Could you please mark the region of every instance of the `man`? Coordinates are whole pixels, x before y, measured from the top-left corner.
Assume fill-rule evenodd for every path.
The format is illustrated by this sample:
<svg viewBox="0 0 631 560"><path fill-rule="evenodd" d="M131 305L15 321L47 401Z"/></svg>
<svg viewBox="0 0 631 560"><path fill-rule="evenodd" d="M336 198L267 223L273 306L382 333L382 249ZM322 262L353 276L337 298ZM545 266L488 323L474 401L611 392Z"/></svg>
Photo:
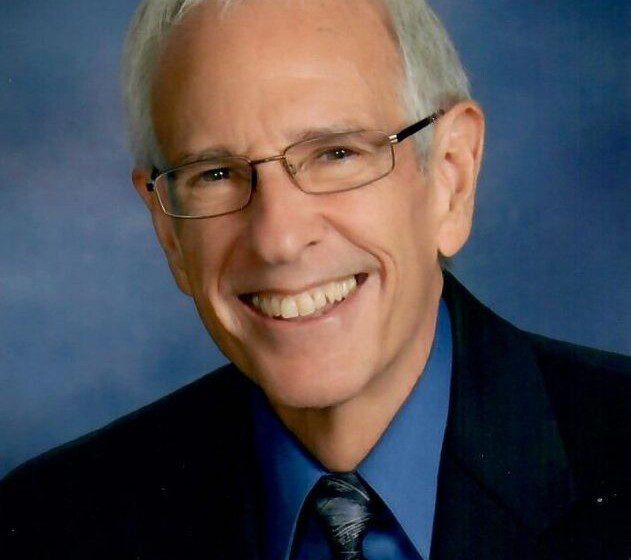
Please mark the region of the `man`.
<svg viewBox="0 0 631 560"><path fill-rule="evenodd" d="M360 0L218 1L149 0L143 3L130 32L125 63L125 83L136 161L132 182L145 202L179 288L192 297L206 327L233 364L93 434L32 461L8 476L0 487L0 546L5 558L260 558L264 559L629 558L628 515L628 359L565 344L519 331L478 303L440 265L462 247L470 232L476 182L483 152L484 120L480 107L470 100L465 76L444 30L424 2Z"/></svg>

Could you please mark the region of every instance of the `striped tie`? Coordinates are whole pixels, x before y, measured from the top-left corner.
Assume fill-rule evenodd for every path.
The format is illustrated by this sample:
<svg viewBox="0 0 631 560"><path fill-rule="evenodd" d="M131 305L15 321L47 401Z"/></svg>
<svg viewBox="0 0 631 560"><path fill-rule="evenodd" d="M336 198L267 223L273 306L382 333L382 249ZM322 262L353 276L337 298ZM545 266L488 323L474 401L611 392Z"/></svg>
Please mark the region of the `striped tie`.
<svg viewBox="0 0 631 560"><path fill-rule="evenodd" d="M362 543L372 516L369 506L371 500L367 489L355 473L342 473L334 475L329 475L321 478L315 490L315 509L326 530L335 560L363 560Z"/></svg>

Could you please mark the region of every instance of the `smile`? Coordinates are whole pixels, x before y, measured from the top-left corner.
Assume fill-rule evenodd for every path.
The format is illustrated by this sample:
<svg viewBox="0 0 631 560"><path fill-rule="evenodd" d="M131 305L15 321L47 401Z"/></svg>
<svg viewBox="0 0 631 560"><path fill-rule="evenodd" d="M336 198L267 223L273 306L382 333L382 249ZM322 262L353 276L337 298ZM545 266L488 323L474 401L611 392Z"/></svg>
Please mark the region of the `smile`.
<svg viewBox="0 0 631 560"><path fill-rule="evenodd" d="M322 315L356 292L366 278L367 274L350 275L350 276L337 280L328 282L301 292L289 295L271 292L249 294L241 298L252 307L265 316L272 318L285 320Z"/></svg>

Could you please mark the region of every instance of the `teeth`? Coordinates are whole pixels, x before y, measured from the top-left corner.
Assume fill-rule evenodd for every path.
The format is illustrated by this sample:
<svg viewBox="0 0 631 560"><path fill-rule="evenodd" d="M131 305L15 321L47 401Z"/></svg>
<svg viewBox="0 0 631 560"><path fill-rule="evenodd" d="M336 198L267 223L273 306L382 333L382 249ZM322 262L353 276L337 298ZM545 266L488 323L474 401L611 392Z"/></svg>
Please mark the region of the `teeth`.
<svg viewBox="0 0 631 560"><path fill-rule="evenodd" d="M281 298L277 296L273 296L271 299L271 312L272 316L281 316Z"/></svg>
<svg viewBox="0 0 631 560"><path fill-rule="evenodd" d="M350 293L351 286L350 281L344 281L342 291L342 296L345 297Z"/></svg>
<svg viewBox="0 0 631 560"><path fill-rule="evenodd" d="M327 302L326 296L323 290L319 289L312 294L313 302L314 300L315 309L320 309L326 306Z"/></svg>
<svg viewBox="0 0 631 560"><path fill-rule="evenodd" d="M266 315L270 315L272 311L271 308L271 301L267 298L260 298L260 305L261 309Z"/></svg>
<svg viewBox="0 0 631 560"><path fill-rule="evenodd" d="M296 299L293 297L285 297L281 302L281 316L286 319L290 318L294 318L300 315L299 314ZM266 314L270 315L269 310Z"/></svg>
<svg viewBox="0 0 631 560"><path fill-rule="evenodd" d="M285 319L308 316L333 303L341 301L357 289L356 277L352 276L339 281L331 282L308 291L290 296L266 295L258 294L253 296L251 301L253 306L257 308L264 314L270 317L281 317Z"/></svg>
<svg viewBox="0 0 631 560"><path fill-rule="evenodd" d="M333 303L341 299L341 291L339 283L328 283L324 288L324 292L329 303Z"/></svg>
<svg viewBox="0 0 631 560"><path fill-rule="evenodd" d="M349 293L353 291L357 286L357 282L355 276L353 276L348 279L347 279L345 283L347 287Z"/></svg>
<svg viewBox="0 0 631 560"><path fill-rule="evenodd" d="M314 301L311 296L311 295L303 293L296 298L298 311L301 316L306 316L312 314L315 310L315 305Z"/></svg>

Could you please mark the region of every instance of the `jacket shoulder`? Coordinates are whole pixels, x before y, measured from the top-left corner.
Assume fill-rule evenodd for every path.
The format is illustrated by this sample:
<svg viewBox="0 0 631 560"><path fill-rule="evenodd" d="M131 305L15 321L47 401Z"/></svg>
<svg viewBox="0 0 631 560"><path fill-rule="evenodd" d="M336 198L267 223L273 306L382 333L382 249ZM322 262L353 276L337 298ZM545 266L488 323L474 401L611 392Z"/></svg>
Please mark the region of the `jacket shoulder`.
<svg viewBox="0 0 631 560"><path fill-rule="evenodd" d="M628 404L631 393L631 358L624 355L605 351L561 341L526 332L553 401L559 410L578 407L584 412L591 411L604 413L606 408L614 407L616 413L630 412L626 406L624 411L620 406Z"/></svg>
<svg viewBox="0 0 631 560"><path fill-rule="evenodd" d="M129 457L139 455L150 450L158 453L160 448L171 445L185 433L195 433L203 422L205 435L212 434L213 420L219 422L243 404L246 383L233 365L229 364L212 372L193 382L141 408L113 421L105 426L69 442L54 448L20 465L0 481L0 490L23 479L35 476L45 476L46 472L71 468L81 462L84 468L86 462L102 463L112 461L121 453Z"/></svg>
<svg viewBox="0 0 631 560"><path fill-rule="evenodd" d="M531 333L527 333L533 348L539 359L540 366L549 370L554 369L564 371L572 370L577 375L601 377L603 382L618 380L623 383L631 382L631 357L616 353L601 350L558 340Z"/></svg>
<svg viewBox="0 0 631 560"><path fill-rule="evenodd" d="M204 495L206 500L224 504L227 500L225 487L207 488L201 483L214 477L226 477L232 470L230 462L242 432L247 425L248 381L230 365L211 373L167 396L83 437L54 449L29 461L8 474L0 483L0 550L21 550L20 554L7 558L73 558L73 546L94 558L101 558L95 551L100 549L111 557L132 557L126 546L133 546L123 537L131 531L142 534L144 525L150 524L153 515L163 523L166 518L175 532L179 522L181 536L191 533L189 520L182 513L184 496ZM190 509L195 507L195 499L189 499Z"/></svg>
<svg viewBox="0 0 631 560"><path fill-rule="evenodd" d="M577 476L577 482L594 490L603 490L608 486L619 484L631 473L628 450L630 441L631 411L631 358L623 355L560 341L528 333L564 441L569 459Z"/></svg>

